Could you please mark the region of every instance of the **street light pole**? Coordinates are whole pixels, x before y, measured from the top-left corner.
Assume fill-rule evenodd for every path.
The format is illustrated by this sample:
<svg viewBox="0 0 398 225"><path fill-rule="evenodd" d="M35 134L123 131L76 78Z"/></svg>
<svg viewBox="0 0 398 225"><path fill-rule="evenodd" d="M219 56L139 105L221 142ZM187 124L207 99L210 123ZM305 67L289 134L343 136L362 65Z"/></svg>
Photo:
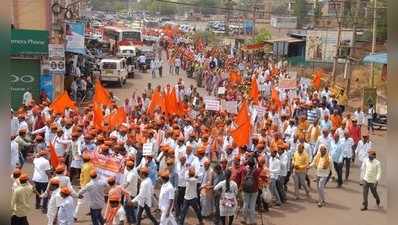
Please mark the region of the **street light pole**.
<svg viewBox="0 0 398 225"><path fill-rule="evenodd" d="M376 19L377 13L376 9L377 5L377 0L372 0L374 1L373 12L373 19L372 36L372 46L371 53L373 54L375 53L376 41L376 33L377 29L376 24L377 20ZM371 87L374 87L374 63L371 63Z"/></svg>
<svg viewBox="0 0 398 225"><path fill-rule="evenodd" d="M339 10L340 12L339 14L336 8L336 3L335 6L336 16L338 25L338 29L336 45L336 53L334 57L333 63L332 76L332 86L336 85L335 84L337 70L338 56L340 47L341 37L342 26L343 10L343 2L340 1L340 6ZM335 3L337 2L335 1L334 1Z"/></svg>

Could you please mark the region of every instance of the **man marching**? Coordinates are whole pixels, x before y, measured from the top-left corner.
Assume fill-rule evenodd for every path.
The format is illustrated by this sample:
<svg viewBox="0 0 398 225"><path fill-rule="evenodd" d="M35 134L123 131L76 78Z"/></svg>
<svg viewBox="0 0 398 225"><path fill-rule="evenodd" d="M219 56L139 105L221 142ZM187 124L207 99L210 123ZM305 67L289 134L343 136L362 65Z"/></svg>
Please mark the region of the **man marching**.
<svg viewBox="0 0 398 225"><path fill-rule="evenodd" d="M177 223L171 211L173 207L175 194L175 190L173 186L169 180L170 173L168 169L161 171L160 170L159 174L162 184L160 191L159 200L159 207L161 211L160 225L166 225L170 224L173 225L177 225Z"/></svg>

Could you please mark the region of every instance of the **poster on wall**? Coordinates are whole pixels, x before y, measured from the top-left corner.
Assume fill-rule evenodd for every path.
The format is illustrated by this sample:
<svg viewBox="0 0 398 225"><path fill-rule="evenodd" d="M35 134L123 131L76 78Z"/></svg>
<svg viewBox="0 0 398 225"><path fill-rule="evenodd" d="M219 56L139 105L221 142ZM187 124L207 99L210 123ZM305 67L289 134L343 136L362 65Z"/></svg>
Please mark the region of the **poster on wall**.
<svg viewBox="0 0 398 225"><path fill-rule="evenodd" d="M47 97L51 100L53 99L53 86L52 75L48 74L42 74L40 77L40 91L44 91L42 92L46 93Z"/></svg>
<svg viewBox="0 0 398 225"><path fill-rule="evenodd" d="M65 49L63 44L50 44L48 45L49 53L49 69L52 74L58 74L63 75L65 72Z"/></svg>
<svg viewBox="0 0 398 225"><path fill-rule="evenodd" d="M85 31L85 27L84 23L80 22L67 22L65 26L66 44L66 51L81 54L85 54L85 47L84 43Z"/></svg>
<svg viewBox="0 0 398 225"><path fill-rule="evenodd" d="M312 30L307 32L305 57L306 61L323 62L332 62L336 54L336 50L338 31L320 30ZM341 31L341 43L344 44L349 45L353 38L353 31Z"/></svg>

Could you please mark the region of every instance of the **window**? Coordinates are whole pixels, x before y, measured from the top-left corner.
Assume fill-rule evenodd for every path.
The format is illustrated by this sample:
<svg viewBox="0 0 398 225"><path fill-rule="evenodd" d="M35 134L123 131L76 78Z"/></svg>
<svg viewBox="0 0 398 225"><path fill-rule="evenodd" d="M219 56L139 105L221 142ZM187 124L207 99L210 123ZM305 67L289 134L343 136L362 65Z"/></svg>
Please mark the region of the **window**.
<svg viewBox="0 0 398 225"><path fill-rule="evenodd" d="M105 69L117 69L117 67L116 63L112 62L103 62L102 68Z"/></svg>
<svg viewBox="0 0 398 225"><path fill-rule="evenodd" d="M122 39L129 39L141 41L141 35L139 31L126 31L122 33Z"/></svg>

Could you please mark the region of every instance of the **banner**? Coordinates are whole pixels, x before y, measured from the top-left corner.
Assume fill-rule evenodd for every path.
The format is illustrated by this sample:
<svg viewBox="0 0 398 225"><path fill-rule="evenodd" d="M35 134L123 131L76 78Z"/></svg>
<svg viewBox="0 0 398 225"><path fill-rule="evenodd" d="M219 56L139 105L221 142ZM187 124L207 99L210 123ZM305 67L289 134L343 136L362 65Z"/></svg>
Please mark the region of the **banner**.
<svg viewBox="0 0 398 225"><path fill-rule="evenodd" d="M40 30L33 30L15 29L11 29L11 54L48 54L48 31Z"/></svg>
<svg viewBox="0 0 398 225"><path fill-rule="evenodd" d="M85 47L84 43L85 31L85 27L84 23L80 22L67 22L65 27L66 41L67 39L66 47L66 51L85 55Z"/></svg>
<svg viewBox="0 0 398 225"><path fill-rule="evenodd" d="M114 176L116 178L116 182L120 184L122 177L122 160L120 159L115 158L111 156L107 156L100 154L96 152L92 152L94 153L91 153L91 161L96 169L97 173L97 174L101 179L105 179L110 176Z"/></svg>
<svg viewBox="0 0 398 225"><path fill-rule="evenodd" d="M288 79L284 79L286 80L281 80L279 81L279 85L278 85L280 89L293 89L297 88L297 82L296 80Z"/></svg>
<svg viewBox="0 0 398 225"><path fill-rule="evenodd" d="M227 112L233 114L237 114L237 111L238 105L237 101L223 101L222 106L223 109Z"/></svg>
<svg viewBox="0 0 398 225"><path fill-rule="evenodd" d="M53 83L52 76L49 74L42 74L40 78L40 90L45 92L49 99L52 100L53 98Z"/></svg>
<svg viewBox="0 0 398 225"><path fill-rule="evenodd" d="M266 110L264 107L256 105L253 106L256 113L255 112L256 116L258 116L260 118L264 117Z"/></svg>

